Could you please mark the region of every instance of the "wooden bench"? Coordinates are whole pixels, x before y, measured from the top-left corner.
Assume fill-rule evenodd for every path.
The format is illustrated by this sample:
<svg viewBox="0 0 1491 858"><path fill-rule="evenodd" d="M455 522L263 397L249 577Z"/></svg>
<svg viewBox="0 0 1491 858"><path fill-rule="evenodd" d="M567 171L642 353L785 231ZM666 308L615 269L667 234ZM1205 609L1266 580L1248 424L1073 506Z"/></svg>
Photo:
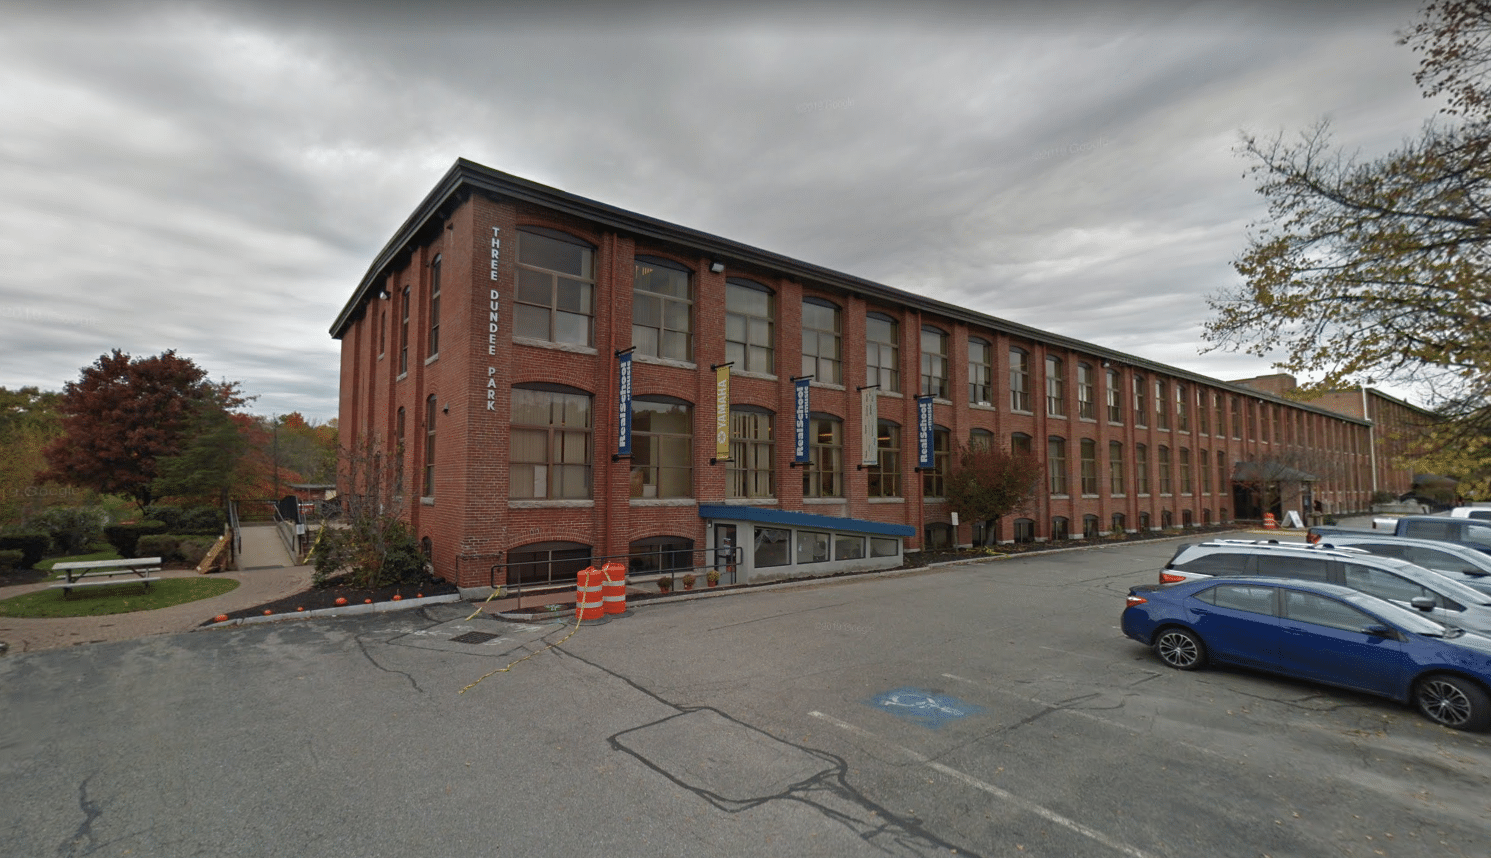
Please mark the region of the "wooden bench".
<svg viewBox="0 0 1491 858"><path fill-rule="evenodd" d="M67 580L57 582L51 585L53 589L59 588L64 591L64 598L68 597L73 589L84 587L142 583L148 592L151 583L162 579L158 576L153 576L148 573L162 571L162 557L141 558L59 563L54 565L53 570L64 572Z"/></svg>

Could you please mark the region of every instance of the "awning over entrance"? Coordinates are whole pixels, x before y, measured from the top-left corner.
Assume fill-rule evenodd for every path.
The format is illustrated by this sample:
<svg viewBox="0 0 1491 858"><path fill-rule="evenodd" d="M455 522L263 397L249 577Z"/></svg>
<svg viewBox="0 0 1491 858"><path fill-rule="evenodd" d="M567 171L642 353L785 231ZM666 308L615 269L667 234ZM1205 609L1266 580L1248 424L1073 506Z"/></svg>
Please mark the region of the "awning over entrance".
<svg viewBox="0 0 1491 858"><path fill-rule="evenodd" d="M1237 462L1233 472L1233 480L1243 482L1318 482L1322 478L1276 461L1264 461L1262 462Z"/></svg>
<svg viewBox="0 0 1491 858"><path fill-rule="evenodd" d="M742 505L702 504L697 508L702 519L722 519L800 528L820 528L826 530L908 538L917 534L913 526L833 516L829 516Z"/></svg>

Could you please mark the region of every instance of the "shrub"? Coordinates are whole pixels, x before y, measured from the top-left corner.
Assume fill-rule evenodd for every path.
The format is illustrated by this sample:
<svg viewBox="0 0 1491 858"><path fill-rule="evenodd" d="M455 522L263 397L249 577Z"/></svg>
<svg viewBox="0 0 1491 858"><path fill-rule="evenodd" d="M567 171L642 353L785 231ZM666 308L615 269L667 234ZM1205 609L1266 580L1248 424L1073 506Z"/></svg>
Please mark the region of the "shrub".
<svg viewBox="0 0 1491 858"><path fill-rule="evenodd" d="M133 558L138 556L136 550L138 541L142 536L165 533L167 529L165 523L158 521L147 520L139 522L118 524L104 528L105 537L120 555L125 558Z"/></svg>
<svg viewBox="0 0 1491 858"><path fill-rule="evenodd" d="M65 555L84 553L88 544L103 537L103 527L109 522L110 516L102 506L79 506L75 507L59 507L42 510L30 519L28 527L48 533L51 539L53 553Z"/></svg>
<svg viewBox="0 0 1491 858"><path fill-rule="evenodd" d="M0 536L0 550L19 550L22 554L19 566L14 568L31 568L44 557L51 543L51 535L45 532L33 531L21 531Z"/></svg>
<svg viewBox="0 0 1491 858"><path fill-rule="evenodd" d="M163 562L171 562L178 559L178 547L181 540L180 536L169 534L145 534L138 538L135 549L138 555L143 557L158 556L162 558Z"/></svg>
<svg viewBox="0 0 1491 858"><path fill-rule="evenodd" d="M217 537L191 536L182 536L178 544L177 555L180 561L195 566L201 563L217 540Z"/></svg>
<svg viewBox="0 0 1491 858"><path fill-rule="evenodd" d="M0 551L0 569L19 569L26 568L22 565L24 557L24 552L18 549L4 549Z"/></svg>
<svg viewBox="0 0 1491 858"><path fill-rule="evenodd" d="M224 517L220 510L212 507L197 507L184 511L181 515L178 527L172 531L177 533L186 534L222 536L224 527Z"/></svg>
<svg viewBox="0 0 1491 858"><path fill-rule="evenodd" d="M182 512L181 508L173 505L161 504L152 504L143 508L142 513L144 520L162 522L166 527L168 532L174 533L180 531Z"/></svg>
<svg viewBox="0 0 1491 858"><path fill-rule="evenodd" d="M402 520L386 518L366 521L364 527L326 528L322 530L312 551L313 583L317 586L328 586L335 577L342 583L355 587L373 588L403 583L415 583L423 580L426 560L414 535Z"/></svg>

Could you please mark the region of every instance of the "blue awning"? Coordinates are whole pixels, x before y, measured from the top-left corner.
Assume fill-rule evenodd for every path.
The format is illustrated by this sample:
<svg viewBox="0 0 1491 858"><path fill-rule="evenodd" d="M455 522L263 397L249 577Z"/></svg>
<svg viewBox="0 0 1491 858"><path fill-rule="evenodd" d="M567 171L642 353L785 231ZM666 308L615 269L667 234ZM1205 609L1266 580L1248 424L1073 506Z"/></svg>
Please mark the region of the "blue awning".
<svg viewBox="0 0 1491 858"><path fill-rule="evenodd" d="M786 511L777 509L740 505L701 504L698 508L700 517L704 519L720 519L755 522L780 526L840 531L907 538L915 535L917 530L913 526L850 518Z"/></svg>

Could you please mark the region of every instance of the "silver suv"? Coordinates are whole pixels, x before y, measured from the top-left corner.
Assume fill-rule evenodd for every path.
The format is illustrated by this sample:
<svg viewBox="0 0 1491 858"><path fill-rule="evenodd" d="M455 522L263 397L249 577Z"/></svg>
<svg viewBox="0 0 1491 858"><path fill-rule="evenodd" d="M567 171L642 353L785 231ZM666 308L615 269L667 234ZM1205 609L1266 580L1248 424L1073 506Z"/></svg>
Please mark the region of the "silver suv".
<svg viewBox="0 0 1491 858"><path fill-rule="evenodd" d="M1363 531L1360 536L1337 533L1324 536L1317 543L1323 546L1357 548L1375 555L1399 559L1434 571L1491 596L1491 555L1454 543L1394 536Z"/></svg>
<svg viewBox="0 0 1491 858"><path fill-rule="evenodd" d="M1374 555L1357 548L1279 542L1275 540L1217 540L1194 544L1182 544L1158 576L1161 584L1214 576L1266 576L1338 583L1420 611L1443 623L1491 634L1491 596L1429 569L1402 560Z"/></svg>

